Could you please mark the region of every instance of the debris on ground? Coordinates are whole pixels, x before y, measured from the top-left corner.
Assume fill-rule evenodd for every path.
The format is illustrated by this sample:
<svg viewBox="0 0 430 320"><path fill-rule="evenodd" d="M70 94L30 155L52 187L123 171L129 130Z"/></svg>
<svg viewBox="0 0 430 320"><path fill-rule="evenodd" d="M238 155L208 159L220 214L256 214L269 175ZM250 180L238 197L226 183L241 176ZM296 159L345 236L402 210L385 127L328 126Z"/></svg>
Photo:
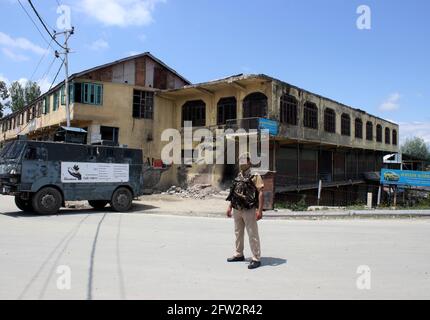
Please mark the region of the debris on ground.
<svg viewBox="0 0 430 320"><path fill-rule="evenodd" d="M196 184L185 189L177 186L172 186L166 191L161 194L168 195L174 195L178 196L182 198L205 199L205 198L220 195L224 196L226 193L226 191L215 187L210 184Z"/></svg>

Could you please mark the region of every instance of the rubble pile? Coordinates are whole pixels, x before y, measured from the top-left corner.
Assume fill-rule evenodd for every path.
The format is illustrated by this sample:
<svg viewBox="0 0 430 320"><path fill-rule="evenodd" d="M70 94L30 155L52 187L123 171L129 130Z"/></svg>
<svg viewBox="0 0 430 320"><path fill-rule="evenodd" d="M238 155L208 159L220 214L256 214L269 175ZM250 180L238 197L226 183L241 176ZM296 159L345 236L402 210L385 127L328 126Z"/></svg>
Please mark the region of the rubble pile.
<svg viewBox="0 0 430 320"><path fill-rule="evenodd" d="M185 189L177 186L172 186L166 191L161 194L175 195L183 198L204 199L211 196L220 194L220 190L216 188L209 184L196 184Z"/></svg>

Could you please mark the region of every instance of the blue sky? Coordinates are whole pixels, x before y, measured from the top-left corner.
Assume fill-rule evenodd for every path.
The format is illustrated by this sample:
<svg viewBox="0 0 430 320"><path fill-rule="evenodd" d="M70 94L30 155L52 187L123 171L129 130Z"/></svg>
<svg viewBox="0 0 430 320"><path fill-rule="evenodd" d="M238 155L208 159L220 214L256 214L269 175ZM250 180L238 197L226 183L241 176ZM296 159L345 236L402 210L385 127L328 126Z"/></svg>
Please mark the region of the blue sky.
<svg viewBox="0 0 430 320"><path fill-rule="evenodd" d="M430 0L325 0L233 0L58 0L60 4L71 5L72 23L77 31L69 43L74 51L71 57L71 71L75 72L136 53L149 51L193 82L201 82L240 73L263 73L401 124L401 139L417 134L430 143ZM52 51L43 57L47 45L16 0L0 0L0 79L8 81L31 78L39 82L44 89L48 88L59 66L57 60L48 73L48 68L53 59ZM32 0L48 24L54 27L58 16L56 0ZM367 5L371 10L371 30L357 29L357 7ZM20 0L31 14L27 0ZM36 67L43 56L40 66Z"/></svg>

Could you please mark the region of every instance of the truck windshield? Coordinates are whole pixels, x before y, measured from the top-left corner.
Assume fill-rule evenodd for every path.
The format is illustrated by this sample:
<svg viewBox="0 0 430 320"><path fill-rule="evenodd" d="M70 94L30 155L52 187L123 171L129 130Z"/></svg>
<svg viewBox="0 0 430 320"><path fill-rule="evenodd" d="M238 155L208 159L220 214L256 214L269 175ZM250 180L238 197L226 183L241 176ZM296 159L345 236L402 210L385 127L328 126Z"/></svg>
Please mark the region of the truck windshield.
<svg viewBox="0 0 430 320"><path fill-rule="evenodd" d="M1 150L0 155L0 159L4 160L5 159L9 160L16 159L20 157L25 146L26 145L22 142L16 141L8 144Z"/></svg>

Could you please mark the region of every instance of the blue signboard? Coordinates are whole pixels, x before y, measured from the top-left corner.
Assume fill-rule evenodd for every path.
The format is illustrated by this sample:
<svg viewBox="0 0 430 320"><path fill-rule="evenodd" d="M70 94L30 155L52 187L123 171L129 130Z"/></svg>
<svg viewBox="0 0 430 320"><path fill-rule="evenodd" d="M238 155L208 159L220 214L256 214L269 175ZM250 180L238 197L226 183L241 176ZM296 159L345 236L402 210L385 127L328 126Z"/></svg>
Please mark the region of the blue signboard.
<svg viewBox="0 0 430 320"><path fill-rule="evenodd" d="M272 120L263 118L259 118L259 129L264 130L268 130L270 135L274 136L278 135L279 129L279 125L277 121Z"/></svg>
<svg viewBox="0 0 430 320"><path fill-rule="evenodd" d="M430 187L430 172L424 171L393 170L389 169L381 169L381 178L380 183L386 185L396 185L411 186Z"/></svg>

